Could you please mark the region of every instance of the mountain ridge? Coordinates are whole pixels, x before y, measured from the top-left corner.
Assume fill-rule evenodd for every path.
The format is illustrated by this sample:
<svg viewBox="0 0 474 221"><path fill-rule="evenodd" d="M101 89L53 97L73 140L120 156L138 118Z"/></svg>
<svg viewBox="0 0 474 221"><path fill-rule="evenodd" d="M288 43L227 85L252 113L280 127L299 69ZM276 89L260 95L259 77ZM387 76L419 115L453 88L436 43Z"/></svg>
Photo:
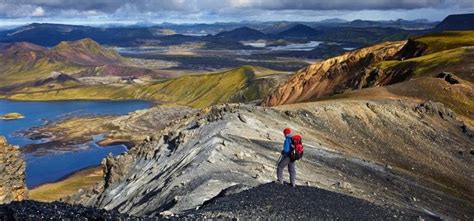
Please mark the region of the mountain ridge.
<svg viewBox="0 0 474 221"><path fill-rule="evenodd" d="M470 30L474 30L474 13L469 13L471 14L460 14L450 15L446 17L443 21L433 28L433 30L437 32L446 31L457 31Z"/></svg>
<svg viewBox="0 0 474 221"><path fill-rule="evenodd" d="M318 31L315 29L306 25L300 24L298 24L286 30L282 31L277 34L278 35L284 38L313 38L322 32Z"/></svg>
<svg viewBox="0 0 474 221"><path fill-rule="evenodd" d="M474 45L474 32L446 32L442 33L430 34L414 38L404 42L386 43L356 50L312 65L307 68L300 70L285 83L279 86L272 95L264 99L262 104L266 106L272 106L312 100L367 87L380 87L424 76L435 76L443 72L452 72L457 76L472 83L473 79L471 73L474 67L471 57L473 56L472 49ZM379 53L376 49L385 46L391 47L390 53L383 51ZM378 57L380 54L389 56Z"/></svg>
<svg viewBox="0 0 474 221"><path fill-rule="evenodd" d="M272 181L282 139L279 135L280 128L289 126L305 138L305 156L298 164L298 184L313 186L350 195L382 205L390 205L396 208L414 209L421 213L429 212L443 218L473 216L470 210L474 205L467 203L472 197L468 193L472 189L468 172L470 159L468 155L460 156L457 151L468 152L473 141L468 132L461 131L463 124L453 112L439 103L414 101L404 98L399 100L382 99L376 100L350 100L331 102L304 103L268 108L245 105L220 105L205 109L198 113L176 120L166 128L125 154L115 158L109 157L103 163L105 174L103 182L92 188L65 199L68 202L109 209L114 209L134 215L154 216L166 211L177 214L198 208L205 202L219 195L224 190L234 186L239 193L239 185L254 186ZM427 154L435 157L422 161L418 160ZM433 141L432 136L447 138ZM399 130L406 127L410 130Z"/></svg>
<svg viewBox="0 0 474 221"><path fill-rule="evenodd" d="M357 89L373 84L371 81L372 76L366 74L366 70L372 65L386 59L392 59L407 42L389 42L349 52L312 65L304 69L298 71L284 84L280 85L272 95L264 99L263 106L272 106L300 102L308 99L312 97L319 97L331 95L338 93L346 87Z"/></svg>
<svg viewBox="0 0 474 221"><path fill-rule="evenodd" d="M264 39L268 36L264 33L255 29L254 29L247 27L242 27L229 31L224 31L214 35L214 37L219 38L233 39L244 40L255 40Z"/></svg>
<svg viewBox="0 0 474 221"><path fill-rule="evenodd" d="M127 75L140 76L146 74L154 75L159 74L150 69L134 66L112 49L105 48L91 39L85 39L74 41L64 41L52 48L47 48L25 42L0 44L0 80L0 90L12 92L16 88L22 87L22 85L34 82L39 79L48 76L52 73L57 72L65 73L71 75L90 76L105 75L103 76ZM162 77L168 77L166 74Z"/></svg>

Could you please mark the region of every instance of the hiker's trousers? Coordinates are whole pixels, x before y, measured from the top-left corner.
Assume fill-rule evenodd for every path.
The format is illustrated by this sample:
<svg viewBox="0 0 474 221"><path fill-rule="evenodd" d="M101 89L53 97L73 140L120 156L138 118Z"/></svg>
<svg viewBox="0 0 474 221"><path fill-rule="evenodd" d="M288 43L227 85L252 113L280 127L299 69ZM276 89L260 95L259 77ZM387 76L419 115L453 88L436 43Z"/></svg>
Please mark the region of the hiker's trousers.
<svg viewBox="0 0 474 221"><path fill-rule="evenodd" d="M295 161L291 161L289 156L283 155L282 156L282 157L278 164L277 173L278 182L283 183L283 171L285 167L288 167L288 171L290 176L290 181L292 186L295 186L296 176L296 174Z"/></svg>

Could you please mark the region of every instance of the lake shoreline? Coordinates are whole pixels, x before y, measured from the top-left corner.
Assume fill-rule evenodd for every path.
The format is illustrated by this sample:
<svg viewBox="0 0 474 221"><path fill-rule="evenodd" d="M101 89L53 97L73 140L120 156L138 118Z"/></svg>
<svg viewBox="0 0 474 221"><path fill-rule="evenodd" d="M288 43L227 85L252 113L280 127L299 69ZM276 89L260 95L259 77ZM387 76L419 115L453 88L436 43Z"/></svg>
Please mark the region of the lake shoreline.
<svg viewBox="0 0 474 221"><path fill-rule="evenodd" d="M11 99L0 99L0 114L18 112L27 117L21 120L9 121L0 120L0 134L4 135L12 145L17 145L21 147L23 158L26 162L26 182L28 187L34 187L46 183L55 182L81 169L100 164L101 160L111 153L115 156L129 150L123 145L100 147L97 143L96 136L102 134L106 135L117 132L121 129L112 123L115 119L126 116L139 110L147 110L154 107L157 103L141 100L127 100L123 101L111 100L71 100L33 101L19 101ZM126 140L126 136L110 138ZM69 121L64 126L59 123L65 121Z"/></svg>
<svg viewBox="0 0 474 221"><path fill-rule="evenodd" d="M55 180L49 182L43 183L29 187L28 188L30 191L33 190L37 189L43 186L50 184L55 184L64 181L73 177L83 172L87 172L89 170L100 168L101 168L101 164L96 164L98 165L93 165L82 168L71 172Z"/></svg>
<svg viewBox="0 0 474 221"><path fill-rule="evenodd" d="M135 101L139 101L146 102L153 104L150 108L159 105L163 105L164 103L160 102L162 101L147 99L132 99L134 98L127 99L129 98L121 99L110 98L106 99L97 99L93 98L89 99L78 99L74 98L68 99L26 99L16 98L6 97L9 95L1 94L0 95L0 100L16 101L27 102L70 102L79 101L104 102L110 101L111 102Z"/></svg>
<svg viewBox="0 0 474 221"><path fill-rule="evenodd" d="M46 183L33 187L29 191L29 199L38 201L47 202L57 201L65 198L72 195L77 192L81 189L86 189L91 188L96 185L103 181L103 169L101 165L97 165L80 169L69 174L53 182Z"/></svg>

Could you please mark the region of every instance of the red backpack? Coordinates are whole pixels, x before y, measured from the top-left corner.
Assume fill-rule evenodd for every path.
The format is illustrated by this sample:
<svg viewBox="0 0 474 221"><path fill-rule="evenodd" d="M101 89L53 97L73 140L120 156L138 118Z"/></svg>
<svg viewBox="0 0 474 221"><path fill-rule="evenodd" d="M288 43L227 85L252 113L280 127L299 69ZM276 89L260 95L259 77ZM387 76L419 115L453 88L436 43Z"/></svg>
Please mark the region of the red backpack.
<svg viewBox="0 0 474 221"><path fill-rule="evenodd" d="M294 135L292 138L292 148L290 152L290 159L293 161L298 160L302 158L304 152L304 148L302 143L302 139L301 135Z"/></svg>

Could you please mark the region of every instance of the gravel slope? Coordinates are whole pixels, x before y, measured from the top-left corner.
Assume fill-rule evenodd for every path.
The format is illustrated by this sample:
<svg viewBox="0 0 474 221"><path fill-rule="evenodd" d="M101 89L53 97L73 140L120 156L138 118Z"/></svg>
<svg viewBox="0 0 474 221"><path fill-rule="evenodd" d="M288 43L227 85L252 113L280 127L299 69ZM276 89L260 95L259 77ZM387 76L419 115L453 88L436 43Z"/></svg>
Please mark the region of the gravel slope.
<svg viewBox="0 0 474 221"><path fill-rule="evenodd" d="M29 220L139 220L139 218L132 217L128 215L120 213L114 210L110 211L77 205L72 205L60 202L48 203L33 201L23 201L19 202L13 202L9 204L0 205L0 220L20 220L24 221Z"/></svg>
<svg viewBox="0 0 474 221"><path fill-rule="evenodd" d="M191 220L218 219L236 219L295 220L308 220L315 219L338 220L417 220L421 218L425 220L434 220L434 218L417 212L376 205L367 201L342 194L313 187L303 186L292 187L275 183L268 183L233 194L231 189L224 191L216 197L208 201L198 211L191 211L177 216L173 215L168 217L157 216L153 217L135 217L112 210L111 211L78 205L73 205L60 202L47 203L32 201L13 202L9 204L0 205L0 220Z"/></svg>
<svg viewBox="0 0 474 221"><path fill-rule="evenodd" d="M276 183L269 183L235 194L216 198L206 205L205 205L195 214L199 217L214 218L262 219L267 219L271 220L280 219L296 219L309 220L307 219L342 220L414 220L421 218L430 220L432 218L425 215L420 216L414 212L379 206L369 202L342 194L313 187L303 186L297 186L295 189L288 185L283 185Z"/></svg>

